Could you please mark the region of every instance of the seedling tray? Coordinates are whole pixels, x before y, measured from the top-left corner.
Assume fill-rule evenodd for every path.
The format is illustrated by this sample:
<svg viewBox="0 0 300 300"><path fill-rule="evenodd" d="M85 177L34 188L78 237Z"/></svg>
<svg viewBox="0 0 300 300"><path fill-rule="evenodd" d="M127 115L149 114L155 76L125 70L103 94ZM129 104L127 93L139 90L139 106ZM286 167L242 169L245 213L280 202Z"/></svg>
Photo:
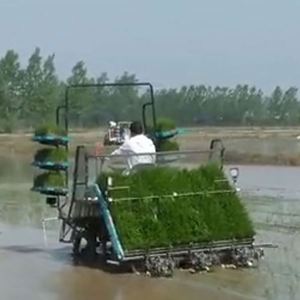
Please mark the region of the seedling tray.
<svg viewBox="0 0 300 300"><path fill-rule="evenodd" d="M42 161L44 162L38 161L34 161L32 164L32 165L40 168L41 169L49 170L66 171L68 168L68 162L60 163L53 162L49 161Z"/></svg>
<svg viewBox="0 0 300 300"><path fill-rule="evenodd" d="M63 137L52 135L42 135L40 136L34 136L32 139L32 140L40 143L40 144L49 145L62 145L64 146L68 144L69 140L69 138L67 137Z"/></svg>
<svg viewBox="0 0 300 300"><path fill-rule="evenodd" d="M67 188L55 187L34 187L30 190L41 193L42 194L56 196L63 196L67 195L68 191L68 189Z"/></svg>

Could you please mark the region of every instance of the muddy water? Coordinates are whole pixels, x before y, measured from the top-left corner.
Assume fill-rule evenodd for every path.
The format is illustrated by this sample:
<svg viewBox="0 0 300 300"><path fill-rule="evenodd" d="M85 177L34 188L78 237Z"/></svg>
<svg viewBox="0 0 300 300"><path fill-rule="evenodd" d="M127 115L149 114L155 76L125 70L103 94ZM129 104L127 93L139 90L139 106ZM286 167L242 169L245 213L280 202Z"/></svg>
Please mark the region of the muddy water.
<svg viewBox="0 0 300 300"><path fill-rule="evenodd" d="M179 270L173 279L152 279L131 274L115 274L108 270L74 265L70 256L71 250L69 245L59 244L57 231L58 225L55 221L48 226L48 246L44 243L41 222L42 218L55 216L55 211L46 207L44 198L29 191L31 184L31 175L20 165L13 164L6 176L1 178L0 187L0 281L1 299L27 299L64 300L113 299L117 300L130 299L225 299L299 299L300 255L298 250L300 246L300 212L299 193L297 183L300 176L300 168L270 167L240 167L241 174L239 182L243 194L243 198L252 216L258 232L257 242L271 242L279 245L279 249L267 249L265 260L261 262L259 269L249 270L218 270L209 274L190 274Z"/></svg>
<svg viewBox="0 0 300 300"><path fill-rule="evenodd" d="M243 153L258 153L262 155L283 154L294 155L298 155L300 150L300 141L293 137L283 137L279 138L273 137L266 138L254 139L244 138L240 138L236 139L232 138L225 138L223 142L225 143L226 149L232 151L237 150Z"/></svg>

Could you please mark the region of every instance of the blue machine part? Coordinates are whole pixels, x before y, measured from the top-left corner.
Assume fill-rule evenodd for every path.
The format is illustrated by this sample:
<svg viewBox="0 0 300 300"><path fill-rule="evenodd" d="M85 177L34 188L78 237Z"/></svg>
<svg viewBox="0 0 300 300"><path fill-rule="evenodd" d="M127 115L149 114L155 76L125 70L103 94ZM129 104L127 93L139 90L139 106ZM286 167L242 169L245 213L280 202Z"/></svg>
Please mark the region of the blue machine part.
<svg viewBox="0 0 300 300"><path fill-rule="evenodd" d="M124 252L121 244L110 212L108 208L107 204L101 191L97 183L93 185L99 202L101 213L103 216L112 244L113 249L119 261L123 260L124 256Z"/></svg>
<svg viewBox="0 0 300 300"><path fill-rule="evenodd" d="M157 138L162 139L168 139L173 137L178 134L178 130L176 129L173 130L165 131L156 132L155 135Z"/></svg>
<svg viewBox="0 0 300 300"><path fill-rule="evenodd" d="M30 190L37 192L40 192L42 194L56 196L63 196L67 195L68 191L68 189L67 188L63 188L47 187L34 187Z"/></svg>
<svg viewBox="0 0 300 300"><path fill-rule="evenodd" d="M49 145L67 145L69 141L69 138L67 137L63 137L51 135L44 135L42 136L35 136L31 139L34 141L38 142L42 144Z"/></svg>
<svg viewBox="0 0 300 300"><path fill-rule="evenodd" d="M60 163L56 163L49 161L42 162L40 161L35 161L31 164L42 169L51 170L62 170L64 171L68 169L68 162Z"/></svg>
<svg viewBox="0 0 300 300"><path fill-rule="evenodd" d="M190 130L186 128L177 128L177 130L178 134L182 135L183 134L187 134Z"/></svg>

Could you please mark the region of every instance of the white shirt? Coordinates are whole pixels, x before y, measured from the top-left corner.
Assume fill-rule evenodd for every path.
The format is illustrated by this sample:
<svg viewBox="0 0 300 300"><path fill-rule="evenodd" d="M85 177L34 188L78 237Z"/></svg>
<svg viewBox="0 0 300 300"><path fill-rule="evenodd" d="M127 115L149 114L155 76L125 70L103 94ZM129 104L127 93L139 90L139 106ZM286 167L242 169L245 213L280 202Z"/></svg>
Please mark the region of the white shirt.
<svg viewBox="0 0 300 300"><path fill-rule="evenodd" d="M155 146L152 141L152 140L142 134L140 134L130 138L125 140L125 141L119 148L114 151L113 151L111 155L141 154L144 153L155 153L156 151ZM155 162L155 155L141 155L137 156L132 156L128 157L127 162L130 169L134 166L140 164L154 164Z"/></svg>

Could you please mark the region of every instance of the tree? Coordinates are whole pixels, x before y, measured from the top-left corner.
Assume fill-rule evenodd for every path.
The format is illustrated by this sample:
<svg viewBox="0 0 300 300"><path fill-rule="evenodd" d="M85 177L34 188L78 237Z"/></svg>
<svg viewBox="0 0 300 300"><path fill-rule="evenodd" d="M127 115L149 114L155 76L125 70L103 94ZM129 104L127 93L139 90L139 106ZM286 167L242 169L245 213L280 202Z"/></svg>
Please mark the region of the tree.
<svg viewBox="0 0 300 300"><path fill-rule="evenodd" d="M297 99L297 92L298 92L297 88L293 87L292 87L285 91L285 92L282 98L281 109L281 118L286 125L295 125L299 119L299 105Z"/></svg>
<svg viewBox="0 0 300 300"><path fill-rule="evenodd" d="M43 64L42 71L42 80L39 87L40 98L40 102L44 107L43 111L46 112L47 119L53 119L55 109L59 103L61 91L61 86L58 77L57 78L54 62L54 54L47 57L47 58Z"/></svg>
<svg viewBox="0 0 300 300"><path fill-rule="evenodd" d="M159 90L155 91L157 117L166 117L174 119L176 123L184 126L196 124L209 125L300 125L300 108L297 88L291 87L284 91L278 85L270 95L264 95L260 89L246 85L238 85L233 88L217 86L213 87L200 84ZM24 127L34 126L54 119L56 106L63 100L66 86L73 85L95 83L104 83L109 81L108 75L102 72L97 79L88 76L88 72L84 62L80 61L73 66L71 76L65 81L60 81L55 70L55 55L50 55L44 59L39 48L36 48L23 69L20 64L18 54L12 50L8 50L0 60L0 130L11 131L16 125ZM142 104L149 101L149 91L131 86L116 87L80 88L71 89L69 96L71 126L96 126L105 124L108 120L113 119L117 121L126 120L141 119ZM126 83L139 82L135 74L125 72L115 79L115 83Z"/></svg>
<svg viewBox="0 0 300 300"><path fill-rule="evenodd" d="M281 109L283 94L283 92L279 86L277 86L271 95L272 96L267 99L268 105L267 103L267 108L270 120L274 122L280 122L282 117Z"/></svg>
<svg viewBox="0 0 300 300"><path fill-rule="evenodd" d="M40 100L39 90L40 84L42 81L42 58L40 54L40 49L36 48L34 52L29 59L27 68L25 70L23 84L22 88L23 90L23 106L22 117L28 121L28 125L32 126L35 122L39 112L41 113L43 109L42 104L39 100Z"/></svg>
<svg viewBox="0 0 300 300"><path fill-rule="evenodd" d="M21 76L20 64L19 61L18 54L12 50L8 50L5 55L0 61L0 114L1 122L0 126L6 131L11 131L15 126L16 121L19 115L21 104L20 90Z"/></svg>
<svg viewBox="0 0 300 300"><path fill-rule="evenodd" d="M24 74L23 87L23 96L24 100L23 111L23 117L27 122L28 125L33 126L40 123L47 122L53 119L54 111L58 102L59 88L59 81L55 72L54 59L54 55L48 56L44 62L42 58L38 47L34 52L29 59L27 67Z"/></svg>
<svg viewBox="0 0 300 300"><path fill-rule="evenodd" d="M129 120L140 119L142 111L142 102L138 94L139 90L136 86L129 85L131 86L119 86L111 89L112 91L111 96L109 100L109 106L110 112L114 117L115 120L120 121L125 120L125 121ZM115 79L115 83L119 83L120 84L125 83L129 84L138 82L136 75L127 73L129 72L124 72L120 77Z"/></svg>
<svg viewBox="0 0 300 300"><path fill-rule="evenodd" d="M81 88L74 88L70 90L69 98L69 102L70 108L69 108L71 124L78 126L84 126L87 114L92 104L92 99L95 92L93 89ZM67 80L68 85L76 85L94 83L94 78L88 78L87 73L87 69L83 61L78 61L72 69L72 74Z"/></svg>

